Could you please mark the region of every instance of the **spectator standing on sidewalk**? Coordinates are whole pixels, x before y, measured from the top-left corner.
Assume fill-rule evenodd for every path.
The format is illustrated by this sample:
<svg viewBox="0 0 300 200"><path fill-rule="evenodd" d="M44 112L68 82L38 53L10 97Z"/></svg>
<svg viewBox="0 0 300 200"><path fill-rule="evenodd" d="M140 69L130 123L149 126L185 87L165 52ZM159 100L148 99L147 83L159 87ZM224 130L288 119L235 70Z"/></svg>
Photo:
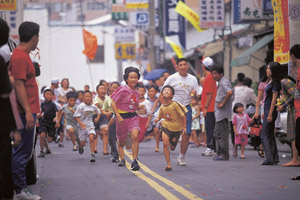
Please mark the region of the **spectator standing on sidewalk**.
<svg viewBox="0 0 300 200"><path fill-rule="evenodd" d="M217 87L216 82L213 78L211 72L212 67L214 64L213 60L209 57L206 57L202 62L202 68L204 73L205 79L203 83L203 89L201 97L201 109L203 113L203 117L205 118L205 122L204 122L207 138L207 149L201 154L204 156L212 156L215 149L214 129L215 127L215 115L214 111L215 111L214 105L217 92Z"/></svg>
<svg viewBox="0 0 300 200"><path fill-rule="evenodd" d="M215 81L218 81L218 86L216 98L215 103L215 114L216 122L215 126L214 135L216 142L216 151L217 155L212 158L215 160L229 160L229 140L228 142L229 136L229 121L231 118L232 110L231 112L232 106L232 98L233 90L231 84L228 79L224 78L224 68L217 65L215 63L211 72L213 77Z"/></svg>
<svg viewBox="0 0 300 200"><path fill-rule="evenodd" d="M35 50L39 41L39 25L33 22L23 22L19 28L20 43L18 47L14 49L10 63L10 71L15 80L15 86L18 99L18 108L24 127L20 132L22 140L20 146L12 151L12 171L16 194L16 199L41 199L40 196L32 194L27 188L26 179L26 174L25 170L33 148L34 128L36 120L36 114L40 112L38 86L35 77L35 69L33 64L29 55L31 51Z"/></svg>

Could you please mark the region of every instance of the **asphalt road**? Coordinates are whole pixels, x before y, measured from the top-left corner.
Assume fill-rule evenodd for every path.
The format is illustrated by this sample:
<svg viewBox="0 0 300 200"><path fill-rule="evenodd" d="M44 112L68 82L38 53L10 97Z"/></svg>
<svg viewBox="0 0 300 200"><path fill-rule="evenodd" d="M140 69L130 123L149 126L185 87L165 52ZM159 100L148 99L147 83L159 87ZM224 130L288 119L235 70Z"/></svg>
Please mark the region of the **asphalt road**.
<svg viewBox="0 0 300 200"><path fill-rule="evenodd" d="M168 199L205 199L220 200L228 199L232 200L251 199L265 199L280 200L299 199L300 193L300 181L291 181L290 177L300 173L300 167L285 168L280 165L274 166L261 166L262 158L258 157L257 152L252 147L248 146L245 153L247 158L244 160L231 157L229 161L213 161L211 157L204 157L200 155L205 149L204 147L196 148L189 148L186 157L187 166L177 166L176 162L179 151L179 145L171 155L171 161L173 166L173 170L168 172L164 170L166 163L164 157L161 143L160 152L154 152L154 141L141 143L139 157L141 168L140 172L134 172L130 171L130 155L126 155L127 167L118 167L116 163L112 163L109 156L102 155L102 151L97 154L96 163L90 163L89 145L85 149L85 153L82 155L72 151L72 146L70 141L64 141L65 147L60 149L56 143L49 144L53 153L43 158L37 158L37 162L39 179L37 183L29 187L33 192L38 194L45 200L87 200L111 199L134 200L147 199L151 200ZM291 159L291 155L289 147L285 145L278 144L281 165ZM98 149L102 150L102 142L99 142ZM37 155L39 151L39 144L37 144Z"/></svg>

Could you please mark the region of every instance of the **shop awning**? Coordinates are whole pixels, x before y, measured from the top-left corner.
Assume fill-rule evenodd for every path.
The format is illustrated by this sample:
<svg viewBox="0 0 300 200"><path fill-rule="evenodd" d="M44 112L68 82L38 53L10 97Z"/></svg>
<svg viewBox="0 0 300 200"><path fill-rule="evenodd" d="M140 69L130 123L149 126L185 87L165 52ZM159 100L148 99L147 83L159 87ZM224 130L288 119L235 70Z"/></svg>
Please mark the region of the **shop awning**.
<svg viewBox="0 0 300 200"><path fill-rule="evenodd" d="M265 46L274 39L274 35L272 34L271 34L264 36L264 37L254 44L254 45L243 52L236 58L232 61L231 66L240 66L247 65L251 62L250 61L252 54L253 54Z"/></svg>

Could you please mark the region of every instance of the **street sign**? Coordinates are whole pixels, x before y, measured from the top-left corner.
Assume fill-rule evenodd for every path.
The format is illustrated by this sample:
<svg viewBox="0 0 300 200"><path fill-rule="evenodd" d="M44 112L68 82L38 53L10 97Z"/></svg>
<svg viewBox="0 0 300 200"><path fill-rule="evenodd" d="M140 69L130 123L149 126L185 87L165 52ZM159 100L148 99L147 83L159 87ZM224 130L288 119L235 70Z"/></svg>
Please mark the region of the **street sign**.
<svg viewBox="0 0 300 200"><path fill-rule="evenodd" d="M0 3L0 10L16 11L17 7L17 1L15 0L4 0L6 1L1 0Z"/></svg>
<svg viewBox="0 0 300 200"><path fill-rule="evenodd" d="M123 44L121 43L116 43L115 46L115 57L117 60L130 59L135 59L136 57L136 52L135 54L136 47L134 43Z"/></svg>
<svg viewBox="0 0 300 200"><path fill-rule="evenodd" d="M208 1L200 1L200 27L203 28L223 28L224 26L224 12L225 14L224 5L224 0L212 0Z"/></svg>
<svg viewBox="0 0 300 200"><path fill-rule="evenodd" d="M143 11L141 12L130 12L129 14L129 18L130 24L138 29L144 30L148 30L149 28L149 13L147 11Z"/></svg>
<svg viewBox="0 0 300 200"><path fill-rule="evenodd" d="M135 9L148 9L149 6L148 2L149 4L149 0L126 0L126 7L132 9L132 8Z"/></svg>
<svg viewBox="0 0 300 200"><path fill-rule="evenodd" d="M118 42L133 42L135 41L134 34L134 30L132 28L124 27L118 27L116 28L115 29L114 33L115 41Z"/></svg>
<svg viewBox="0 0 300 200"><path fill-rule="evenodd" d="M112 20L128 20L128 15L127 10L125 5L121 4L112 4Z"/></svg>

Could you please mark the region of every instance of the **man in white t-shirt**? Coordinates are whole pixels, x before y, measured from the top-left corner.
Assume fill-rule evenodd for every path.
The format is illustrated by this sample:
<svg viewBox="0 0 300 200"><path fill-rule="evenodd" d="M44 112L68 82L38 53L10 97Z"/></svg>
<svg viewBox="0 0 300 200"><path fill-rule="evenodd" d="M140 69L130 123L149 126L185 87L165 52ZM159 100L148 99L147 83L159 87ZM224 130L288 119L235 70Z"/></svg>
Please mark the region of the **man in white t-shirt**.
<svg viewBox="0 0 300 200"><path fill-rule="evenodd" d="M187 108L188 112L186 115L187 124L186 131L187 134L183 135L180 147L180 154L178 158L178 163L181 167L186 165L185 159L185 155L187 151L189 143L189 138L191 134L192 114L191 105L190 107L191 100L191 96L196 96L196 92L198 88L198 83L196 77L190 74L188 74L189 65L187 59L183 58L181 58L177 60L176 65L177 63L176 68L178 72L172 75L167 78L164 84L164 86L169 85L173 87L175 91L173 101L179 102Z"/></svg>

